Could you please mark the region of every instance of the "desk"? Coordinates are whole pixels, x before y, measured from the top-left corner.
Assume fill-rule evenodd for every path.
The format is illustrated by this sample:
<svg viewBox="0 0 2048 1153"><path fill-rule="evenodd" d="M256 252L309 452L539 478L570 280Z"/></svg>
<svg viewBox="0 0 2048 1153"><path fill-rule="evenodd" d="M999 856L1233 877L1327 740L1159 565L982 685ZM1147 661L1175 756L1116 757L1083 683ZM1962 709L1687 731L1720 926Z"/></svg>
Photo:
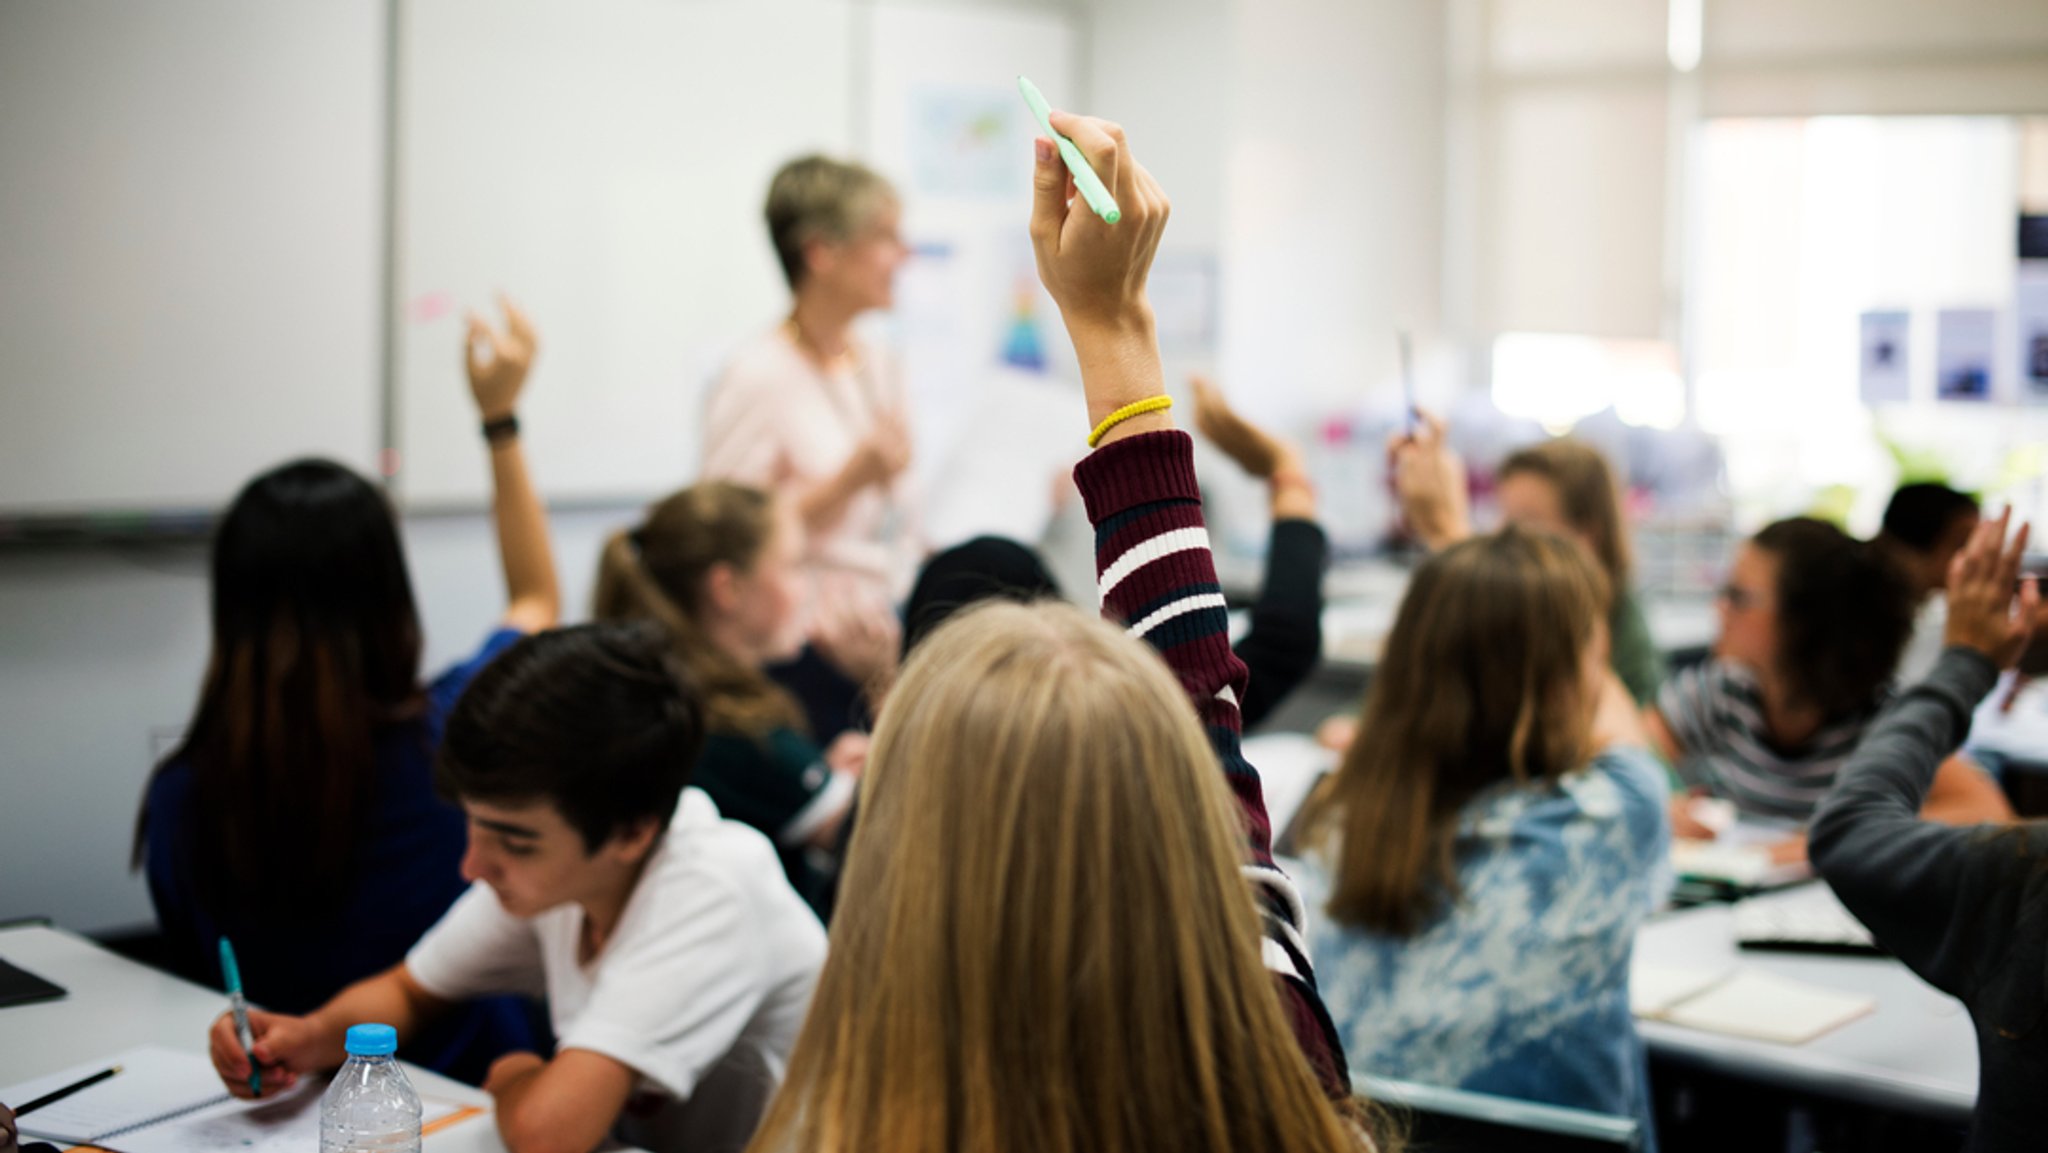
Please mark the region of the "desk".
<svg viewBox="0 0 2048 1153"><path fill-rule="evenodd" d="M1974 1029L1962 1003L1931 988L1894 959L1739 950L1735 945L1732 906L1702 906L1655 919L1637 935L1636 957L1646 963L1698 968L1744 965L1825 988L1875 997L1876 1011L1801 1046L1786 1046L1694 1030L1661 1022L1638 1021L1639 1030L1653 1055L1698 1066L1722 1075L1763 1082L1795 1092L1916 1115L1960 1125L1968 1123L1976 1097L1978 1062Z"/></svg>
<svg viewBox="0 0 2048 1153"><path fill-rule="evenodd" d="M224 996L133 962L66 931L42 927L0 929L0 957L68 988L69 996L58 1001L0 1009L0 1085L12 1084L70 1066L87 1063L139 1044L156 1044L203 1054L207 1030L225 1008ZM439 1153L505 1153L490 1116L470 1119L425 1139L424 1148ZM406 1072L418 1091L440 1099L490 1107L489 1097L480 1090L408 1064Z"/></svg>

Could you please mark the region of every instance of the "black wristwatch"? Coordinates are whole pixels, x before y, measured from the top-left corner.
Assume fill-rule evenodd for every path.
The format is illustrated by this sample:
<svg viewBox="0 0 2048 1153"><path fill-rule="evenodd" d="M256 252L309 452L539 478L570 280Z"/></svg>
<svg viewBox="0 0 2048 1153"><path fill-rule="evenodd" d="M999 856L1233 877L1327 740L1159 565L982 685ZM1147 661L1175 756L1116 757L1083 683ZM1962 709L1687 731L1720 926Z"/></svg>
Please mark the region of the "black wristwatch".
<svg viewBox="0 0 2048 1153"><path fill-rule="evenodd" d="M482 425L482 433L485 440L494 446L516 438L519 434L519 423L515 414L508 414L499 418L485 421Z"/></svg>

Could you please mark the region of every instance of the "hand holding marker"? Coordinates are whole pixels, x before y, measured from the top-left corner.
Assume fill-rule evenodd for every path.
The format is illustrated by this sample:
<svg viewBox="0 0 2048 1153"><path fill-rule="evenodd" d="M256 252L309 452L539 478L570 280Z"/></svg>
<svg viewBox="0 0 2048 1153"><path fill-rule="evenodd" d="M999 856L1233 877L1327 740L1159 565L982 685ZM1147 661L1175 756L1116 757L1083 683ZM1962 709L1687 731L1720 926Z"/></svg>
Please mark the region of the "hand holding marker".
<svg viewBox="0 0 2048 1153"><path fill-rule="evenodd" d="M1027 77L1018 76L1018 87L1024 99L1036 118L1045 136L1053 141L1075 182L1076 187L1089 207L1107 224L1115 224L1121 219L1121 213L1112 195L1071 140L1054 130L1050 121L1050 106L1041 92Z"/></svg>
<svg viewBox="0 0 2048 1153"><path fill-rule="evenodd" d="M249 1057L250 1069L250 1087L252 1096L261 1097L261 1073L253 1052L253 1036L249 1021L246 1000L243 993L236 956L228 939L222 936L219 943L221 965L240 1044Z"/></svg>

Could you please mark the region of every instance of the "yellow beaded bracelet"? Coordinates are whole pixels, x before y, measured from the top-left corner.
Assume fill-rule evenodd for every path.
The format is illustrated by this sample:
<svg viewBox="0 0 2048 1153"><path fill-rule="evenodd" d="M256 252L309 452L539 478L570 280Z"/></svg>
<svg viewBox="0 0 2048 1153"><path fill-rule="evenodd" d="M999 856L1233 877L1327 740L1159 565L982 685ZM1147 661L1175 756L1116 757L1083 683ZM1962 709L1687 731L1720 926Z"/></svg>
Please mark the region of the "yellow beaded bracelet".
<svg viewBox="0 0 2048 1153"><path fill-rule="evenodd" d="M1101 421L1088 436L1087 443L1088 448L1095 448L1106 434L1117 425L1133 417L1148 413L1170 409L1173 403L1171 396L1160 395L1135 402L1118 408Z"/></svg>

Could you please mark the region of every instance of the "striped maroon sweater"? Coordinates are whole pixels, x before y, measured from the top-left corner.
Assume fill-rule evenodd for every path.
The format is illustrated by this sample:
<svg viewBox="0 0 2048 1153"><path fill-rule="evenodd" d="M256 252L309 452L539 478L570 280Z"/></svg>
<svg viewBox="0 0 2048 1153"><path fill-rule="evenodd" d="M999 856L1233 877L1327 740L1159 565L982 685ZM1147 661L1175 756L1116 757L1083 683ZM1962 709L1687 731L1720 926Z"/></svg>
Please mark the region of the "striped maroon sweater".
<svg viewBox="0 0 2048 1153"><path fill-rule="evenodd" d="M1303 906L1295 886L1272 862L1270 825L1257 772L1242 753L1239 707L1247 682L1247 668L1231 651L1226 607L1205 528L1193 464L1193 441L1185 432L1165 431L1130 436L1095 451L1074 469L1095 534L1102 612L1160 651L1192 700L1244 816L1248 850L1245 871L1260 896L1263 927L1262 954L1275 977L1293 1032L1324 1087L1336 1099L1352 1093L1342 1049L1316 987L1302 938Z"/></svg>

